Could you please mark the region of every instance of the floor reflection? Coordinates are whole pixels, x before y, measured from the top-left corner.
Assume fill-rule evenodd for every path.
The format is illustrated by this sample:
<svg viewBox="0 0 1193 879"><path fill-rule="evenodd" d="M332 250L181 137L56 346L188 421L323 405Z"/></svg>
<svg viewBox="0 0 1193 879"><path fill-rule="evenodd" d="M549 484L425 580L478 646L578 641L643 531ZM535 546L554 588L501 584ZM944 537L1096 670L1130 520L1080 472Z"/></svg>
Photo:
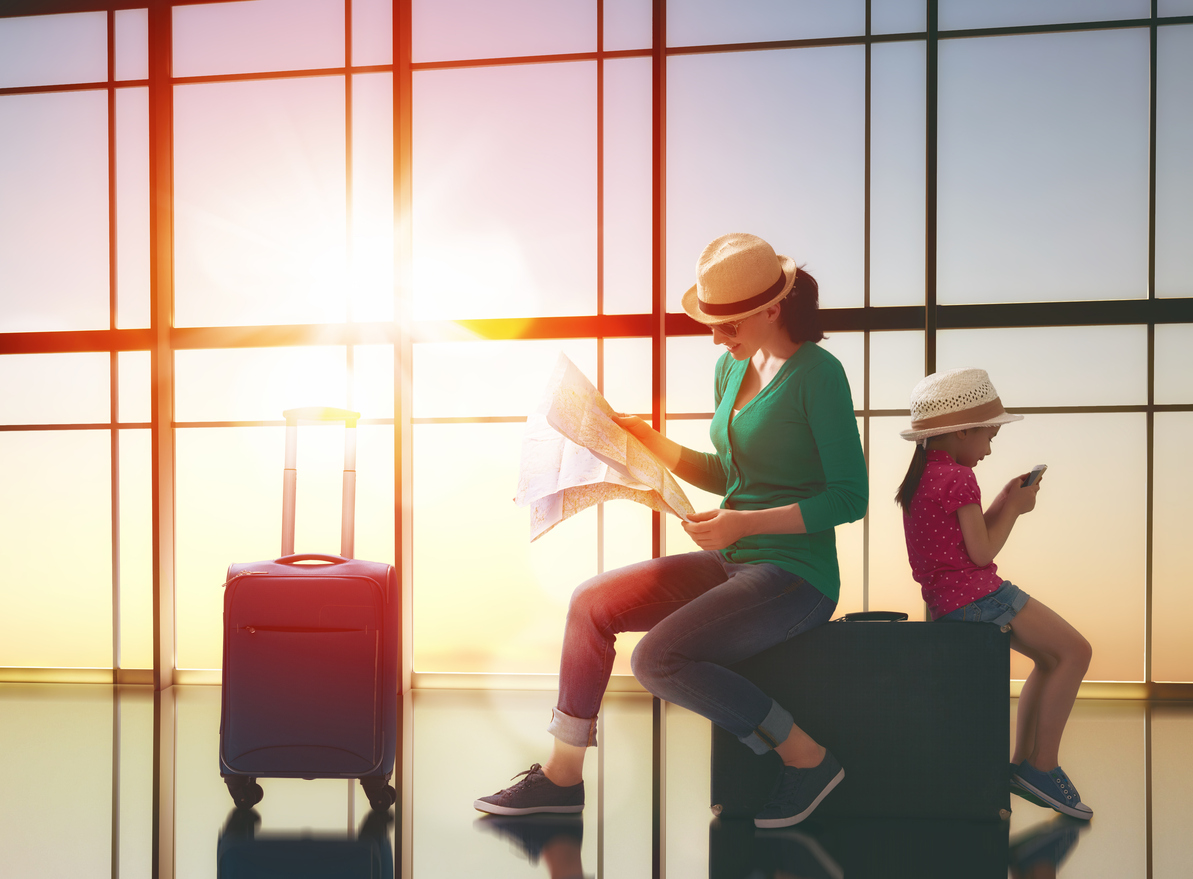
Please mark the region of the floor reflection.
<svg viewBox="0 0 1193 879"><path fill-rule="evenodd" d="M332 874L411 877L652 877L658 862L662 876L749 879L858 876L1139 877L1170 879L1188 876L1193 853L1188 791L1193 782L1193 705L1081 700L1075 708L1064 746L1063 763L1096 814L1088 826L1014 797L1009 822L816 819L783 831L756 831L750 821L720 821L709 813L709 723L669 705L657 721L664 752L656 813L653 744L657 729L651 698L642 694L610 694L602 710L599 751L591 754L584 773L589 805L581 816L481 817L471 806L473 799L504 787L511 776L545 757L552 693L524 691L416 691L403 699L403 750L399 760L400 807L386 816L373 812L356 782L264 778L265 799L252 811L235 811L219 775L217 760L220 696L218 687L178 686L159 694L140 687L0 684L0 862L4 876L191 879L312 874L333 866Z"/></svg>

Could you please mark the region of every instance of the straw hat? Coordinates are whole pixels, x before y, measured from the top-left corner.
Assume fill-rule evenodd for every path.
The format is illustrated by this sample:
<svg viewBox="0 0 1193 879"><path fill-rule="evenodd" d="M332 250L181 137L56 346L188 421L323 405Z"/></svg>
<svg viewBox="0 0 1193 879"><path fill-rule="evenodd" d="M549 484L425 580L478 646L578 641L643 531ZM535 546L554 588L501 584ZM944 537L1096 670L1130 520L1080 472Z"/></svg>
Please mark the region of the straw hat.
<svg viewBox="0 0 1193 879"><path fill-rule="evenodd" d="M792 258L777 255L769 244L757 236L744 233L730 233L714 240L701 252L696 269L697 283L682 296L682 306L689 316L703 324L714 324L744 319L784 299L793 286L797 270Z"/></svg>
<svg viewBox="0 0 1193 879"><path fill-rule="evenodd" d="M1024 416L1007 413L985 369L967 368L934 373L921 380L912 391L910 403L911 417L911 429L902 431L901 436L910 441L918 441L934 436L972 428L998 425L1022 420Z"/></svg>

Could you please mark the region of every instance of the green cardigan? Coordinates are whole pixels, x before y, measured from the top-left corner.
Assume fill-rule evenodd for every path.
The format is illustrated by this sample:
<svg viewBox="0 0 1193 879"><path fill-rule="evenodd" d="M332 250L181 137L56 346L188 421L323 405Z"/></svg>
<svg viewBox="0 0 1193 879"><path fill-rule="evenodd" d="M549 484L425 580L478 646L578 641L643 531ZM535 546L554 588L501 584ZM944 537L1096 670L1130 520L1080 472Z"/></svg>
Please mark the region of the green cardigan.
<svg viewBox="0 0 1193 879"><path fill-rule="evenodd" d="M862 518L868 499L868 479L848 382L840 362L815 343L805 342L761 391L732 418L733 407L749 361L736 361L726 352L717 363L715 379L715 413L709 430L716 455L683 448L676 475L701 489L723 495L722 508L748 510L772 508L798 502L808 534L761 534L748 536L721 551L733 563L772 563L803 578L833 601L839 597L840 579L836 553L834 526Z"/></svg>

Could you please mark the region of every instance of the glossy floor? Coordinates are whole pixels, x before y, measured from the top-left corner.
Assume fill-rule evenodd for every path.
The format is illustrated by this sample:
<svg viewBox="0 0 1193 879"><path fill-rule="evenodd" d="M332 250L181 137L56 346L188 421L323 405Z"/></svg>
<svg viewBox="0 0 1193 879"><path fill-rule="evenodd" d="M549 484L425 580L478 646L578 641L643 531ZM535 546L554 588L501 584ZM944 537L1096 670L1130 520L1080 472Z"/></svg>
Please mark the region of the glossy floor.
<svg viewBox="0 0 1193 879"><path fill-rule="evenodd" d="M217 687L177 686L156 700L149 688L67 685L1 684L0 689L0 864L5 877L153 877L156 851L165 852L157 876L190 879L237 875L299 875L338 875L358 858L364 875L394 872L400 877L651 877L655 859L653 772L654 718L650 696L610 693L602 714L602 747L586 763L587 808L582 818L513 821L482 817L471 808L473 799L505 786L510 776L546 755L546 724L554 695L546 692L418 690L403 703L403 787L400 825L376 819L358 786L342 781L264 780L265 797L253 814L236 815L216 769L220 694ZM1063 752L1065 766L1097 814L1090 826L1077 826L1016 798L1008 823L811 820L789 832L755 833L747 822L716 822L708 810L710 728L707 721L674 706L665 706L660 808L662 874L668 877L895 876L1052 875L1075 877L1188 877L1193 859L1193 705L1080 700L1073 714Z"/></svg>

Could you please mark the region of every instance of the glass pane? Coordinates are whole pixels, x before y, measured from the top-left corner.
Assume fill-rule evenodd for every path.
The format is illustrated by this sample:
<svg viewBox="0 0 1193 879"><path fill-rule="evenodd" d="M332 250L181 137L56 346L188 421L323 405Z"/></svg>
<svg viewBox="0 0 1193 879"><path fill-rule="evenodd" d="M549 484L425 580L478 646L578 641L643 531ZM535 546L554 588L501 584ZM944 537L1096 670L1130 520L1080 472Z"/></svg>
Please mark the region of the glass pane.
<svg viewBox="0 0 1193 879"><path fill-rule="evenodd" d="M123 668L153 668L153 600L151 474L151 437L149 429L120 430L119 484L120 655L118 664Z"/></svg>
<svg viewBox="0 0 1193 879"><path fill-rule="evenodd" d="M667 45L672 46L702 45L860 35L865 34L865 3L860 0L789 0L783 3L774 3L767 0L740 0L732 4L709 0L671 0L667 7Z"/></svg>
<svg viewBox="0 0 1193 879"><path fill-rule="evenodd" d="M71 14L17 17L0 19L0 88L107 81L107 34L106 15L103 11ZM0 129L16 130L0 124Z"/></svg>
<svg viewBox="0 0 1193 879"><path fill-rule="evenodd" d="M650 412L652 407L652 344L649 338L619 338L604 340L604 363L603 394L612 407L619 412L643 414Z"/></svg>
<svg viewBox="0 0 1193 879"><path fill-rule="evenodd" d="M1105 327L1064 327L942 331L937 334L937 369L976 367L987 369L1004 405L1013 413L1017 407L1038 406L1135 405L1147 403L1147 332L1144 326L1113 326Z"/></svg>
<svg viewBox="0 0 1193 879"><path fill-rule="evenodd" d="M870 305L923 305L925 285L925 136L926 44L918 42L874 44L871 51Z"/></svg>
<svg viewBox="0 0 1193 879"><path fill-rule="evenodd" d="M344 0L252 0L248 2L215 3L174 7L173 24L173 73L175 77L334 67L344 65Z"/></svg>
<svg viewBox="0 0 1193 879"><path fill-rule="evenodd" d="M351 6L352 24L352 62L354 66L389 64L393 61L393 41L392 3L388 0L352 0Z"/></svg>
<svg viewBox="0 0 1193 879"><path fill-rule="evenodd" d="M523 424L416 425L414 426L414 667L416 671L451 672L557 673L567 603L575 587L596 573L596 511L592 507L562 523L533 544L529 542L529 514L510 500L517 480ZM461 515L465 503L469 514Z"/></svg>
<svg viewBox="0 0 1193 879"><path fill-rule="evenodd" d="M596 224L596 147L595 62L416 72L414 76L413 244L414 248L414 318L419 320L581 314L595 312Z"/></svg>
<svg viewBox="0 0 1193 879"><path fill-rule="evenodd" d="M1172 16L1193 14L1193 0L1159 0L1158 5L1158 14L1161 16Z"/></svg>
<svg viewBox="0 0 1193 879"><path fill-rule="evenodd" d="M908 410L912 388L924 377L924 335L922 331L898 331L894 332L871 332L870 337L870 409Z"/></svg>
<svg viewBox="0 0 1193 879"><path fill-rule="evenodd" d="M871 33L896 33L925 32L927 27L926 4L921 0L871 0Z"/></svg>
<svg viewBox="0 0 1193 879"><path fill-rule="evenodd" d="M709 434L711 421L705 419L677 420L671 419L666 422L667 436L681 445L699 452L715 452ZM665 555L674 555L700 550L683 529L680 519L671 515L664 515ZM697 511L706 511L720 508L723 499L721 495L705 491L680 480L680 485L689 500Z"/></svg>
<svg viewBox="0 0 1193 879"><path fill-rule="evenodd" d="M6 610L0 617L0 666L35 667L111 667L113 658L112 595L111 464L109 431L64 431L0 432L0 525L6 562L0 585L0 602Z"/></svg>
<svg viewBox="0 0 1193 879"><path fill-rule="evenodd" d="M1155 330L1155 403L1160 404L1193 403L1193 325L1188 324L1156 325Z"/></svg>
<svg viewBox="0 0 1193 879"><path fill-rule="evenodd" d="M1193 247L1188 246L1193 237L1193 164L1188 159L1193 153L1193 26L1163 27L1158 30L1156 138L1156 293L1163 297L1193 297Z"/></svg>
<svg viewBox="0 0 1193 879"><path fill-rule="evenodd" d="M861 411L864 407L864 332L835 332L818 344L841 362L849 382L854 410Z"/></svg>
<svg viewBox="0 0 1193 879"><path fill-rule="evenodd" d="M0 290L0 332L108 329L109 307L107 97L102 90L0 96L0 130L6 133L0 148L0 192L4 193L4 209L0 213L0 276L6 280Z"/></svg>
<svg viewBox="0 0 1193 879"><path fill-rule="evenodd" d="M116 247L117 282L117 327L122 329L150 327L150 244L149 105L147 88L120 89L116 93L116 202L117 224Z"/></svg>
<svg viewBox="0 0 1193 879"><path fill-rule="evenodd" d="M388 345L360 346L353 347L352 383L352 397L349 407L361 412L363 419L394 418L394 391L395 369L393 347Z"/></svg>
<svg viewBox="0 0 1193 879"><path fill-rule="evenodd" d="M118 420L123 423L138 422L144 423L151 421L151 356L149 351L118 352Z"/></svg>
<svg viewBox="0 0 1193 879"><path fill-rule="evenodd" d="M67 424L110 423L111 416L109 355L105 353L79 354L13 354L0 357L0 387L5 391L0 396L0 424Z"/></svg>
<svg viewBox="0 0 1193 879"><path fill-rule="evenodd" d="M940 0L939 26L942 30L1059 23L1064 22L1146 18L1150 17L1150 3L1146 0L1001 0L997 3L991 3L986 0Z"/></svg>
<svg viewBox="0 0 1193 879"><path fill-rule="evenodd" d="M413 59L415 63L455 59L591 52L596 50L596 6L590 0L412 0Z"/></svg>
<svg viewBox="0 0 1193 879"><path fill-rule="evenodd" d="M281 420L285 409L316 405L346 408L348 383L345 349L341 347L306 347L302 348L183 350L175 352L175 420L180 421Z"/></svg>
<svg viewBox="0 0 1193 879"><path fill-rule="evenodd" d="M650 48L653 42L653 12L650 0L604 0L602 13L604 30L603 48L607 51Z"/></svg>
<svg viewBox="0 0 1193 879"><path fill-rule="evenodd" d="M391 321L394 314L394 249L393 110L392 73L353 76L352 252L351 317L357 321Z"/></svg>
<svg viewBox="0 0 1193 879"><path fill-rule="evenodd" d="M1152 652L1152 678L1158 681L1193 681L1193 644L1189 640L1187 621L1193 609L1193 592L1189 588L1188 533L1189 499L1193 494L1193 465L1188 454L1189 438L1193 429L1193 412L1163 412L1155 414L1154 431Z"/></svg>
<svg viewBox="0 0 1193 879"><path fill-rule="evenodd" d="M905 611L913 621L925 619L925 609L919 585L912 577L908 559L900 509L893 499L912 459L913 445L899 436L899 431L908 428L908 417L887 416L870 418L869 456L867 462L869 477L869 610ZM906 407L911 385L904 393L902 407ZM871 342L886 334L874 333Z"/></svg>
<svg viewBox="0 0 1193 879"><path fill-rule="evenodd" d="M344 106L344 84L341 78L298 79L188 85L175 88L175 144L176 326L341 322L346 316L345 264L346 226Z"/></svg>
<svg viewBox="0 0 1193 879"><path fill-rule="evenodd" d="M116 81L148 79L148 9L122 9L115 12L115 45L114 64Z"/></svg>
<svg viewBox="0 0 1193 879"><path fill-rule="evenodd" d="M713 344L711 334L668 338L666 345L667 368L666 373L666 402L668 414L713 413L715 401L715 364L725 352L724 347ZM707 450L712 451L711 443Z"/></svg>
<svg viewBox="0 0 1193 879"><path fill-rule="evenodd" d="M538 407L561 350L595 386L596 382L596 346L594 340L545 340L541 341L497 341L425 343L414 344L413 365L413 418L527 416Z"/></svg>
<svg viewBox="0 0 1193 879"><path fill-rule="evenodd" d="M5 872L12 876L68 875L82 877L110 875L112 822L113 688L93 685L48 684L4 684L0 689L0 740L4 740L4 759L0 767L0 784L6 792L3 815L5 822ZM61 807L64 791L71 791L70 799L81 811L68 844L63 841L60 831L43 817Z"/></svg>
<svg viewBox="0 0 1193 879"><path fill-rule="evenodd" d="M1128 298L1147 295L1149 54L1148 31L1140 30L1048 34L945 41L940 44L939 147L939 301L943 303Z"/></svg>
<svg viewBox="0 0 1193 879"><path fill-rule="evenodd" d="M395 428L389 425L359 425L358 429L357 469L358 473L355 521L355 557L395 564L394 442ZM332 463L327 470L336 482L329 494L331 509L342 509L342 498L343 434L339 431L329 431L329 442L340 444L331 452L339 463ZM329 520L334 532L327 546L338 546L339 534L337 520ZM317 501L308 500L303 515L310 520Z"/></svg>
<svg viewBox="0 0 1193 879"><path fill-rule="evenodd" d="M694 273L698 256L709 241L733 229L761 235L778 253L790 256L818 279L823 307L862 306L863 300L864 185L864 49L860 46L837 47L672 57L668 61L667 256L668 312L680 312L680 295L695 282ZM716 125L709 125L709 107L718 107Z"/></svg>
<svg viewBox="0 0 1193 879"><path fill-rule="evenodd" d="M119 713L119 841L119 872L126 879L145 879L153 874L153 792L154 694L150 687L120 687L114 693Z"/></svg>
<svg viewBox="0 0 1193 879"><path fill-rule="evenodd" d="M603 503L604 531L604 547L603 570L611 570L651 558L652 551L651 510L642 504L618 502ZM624 640L635 636L631 633L619 634L618 651L614 670L615 674L632 674L629 664L630 651L626 649Z"/></svg>
<svg viewBox="0 0 1193 879"><path fill-rule="evenodd" d="M652 61L648 58L608 60L604 65L604 258L603 313L644 313L652 310L653 233L652 200Z"/></svg>
<svg viewBox="0 0 1193 879"><path fill-rule="evenodd" d="M178 668L220 668L222 644L222 588L228 564L277 557L281 541L281 488L284 459L285 428L279 427L202 428L176 429L176 571L175 594L176 658ZM342 430L305 430L299 451L299 504L296 516L296 549L326 552L339 550L339 525L329 543L300 543L297 536L315 514L322 523L326 511L307 503L313 485L323 499L326 477L313 462L324 451L322 443L314 446L309 440L342 439ZM341 508L338 494L327 502L335 512Z"/></svg>

